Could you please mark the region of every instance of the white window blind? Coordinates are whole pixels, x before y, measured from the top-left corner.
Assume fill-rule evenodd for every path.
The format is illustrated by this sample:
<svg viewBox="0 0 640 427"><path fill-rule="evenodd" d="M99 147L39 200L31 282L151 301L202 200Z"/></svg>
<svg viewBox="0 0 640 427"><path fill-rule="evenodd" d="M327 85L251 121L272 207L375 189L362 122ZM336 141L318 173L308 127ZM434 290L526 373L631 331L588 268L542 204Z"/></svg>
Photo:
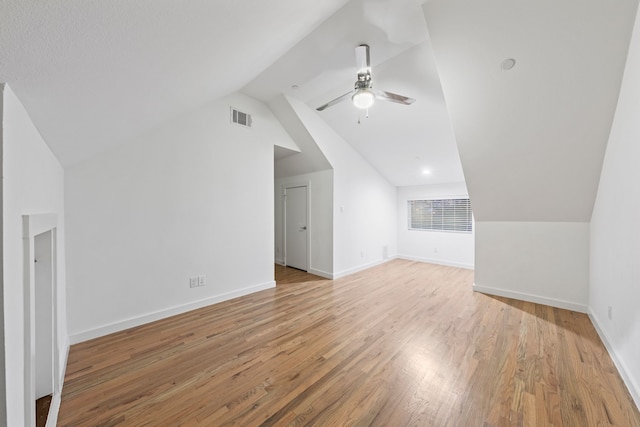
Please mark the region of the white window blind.
<svg viewBox="0 0 640 427"><path fill-rule="evenodd" d="M468 233L472 233L472 215L470 199L447 199L425 200L412 200L408 201L409 220L409 229L422 230L431 230L453 232Z"/></svg>

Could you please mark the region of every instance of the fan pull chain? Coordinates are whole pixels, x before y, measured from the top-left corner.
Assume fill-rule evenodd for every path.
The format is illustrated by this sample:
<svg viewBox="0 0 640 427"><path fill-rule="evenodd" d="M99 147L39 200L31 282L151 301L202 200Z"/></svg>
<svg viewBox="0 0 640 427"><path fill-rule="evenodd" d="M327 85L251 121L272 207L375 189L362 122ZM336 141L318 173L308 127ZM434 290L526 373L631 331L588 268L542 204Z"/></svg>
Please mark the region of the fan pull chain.
<svg viewBox="0 0 640 427"><path fill-rule="evenodd" d="M359 110L358 113L358 117L357 124L360 125L361 123L361 115L360 111L362 110ZM369 110L367 107L365 117L367 120L369 117Z"/></svg>

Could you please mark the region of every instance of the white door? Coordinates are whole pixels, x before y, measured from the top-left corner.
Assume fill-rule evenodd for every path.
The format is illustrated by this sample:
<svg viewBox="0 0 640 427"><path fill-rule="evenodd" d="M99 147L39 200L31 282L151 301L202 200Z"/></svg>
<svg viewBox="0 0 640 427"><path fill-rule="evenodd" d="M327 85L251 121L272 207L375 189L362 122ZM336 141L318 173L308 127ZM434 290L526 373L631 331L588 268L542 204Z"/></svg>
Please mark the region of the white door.
<svg viewBox="0 0 640 427"><path fill-rule="evenodd" d="M308 227L307 226L307 186L300 186L296 187L290 187L285 189L285 265L306 271L308 270L307 251Z"/></svg>
<svg viewBox="0 0 640 427"><path fill-rule="evenodd" d="M34 237L35 271L35 362L35 371L36 399L49 395L53 393L53 350L54 346L53 333L53 281L52 232L48 231Z"/></svg>

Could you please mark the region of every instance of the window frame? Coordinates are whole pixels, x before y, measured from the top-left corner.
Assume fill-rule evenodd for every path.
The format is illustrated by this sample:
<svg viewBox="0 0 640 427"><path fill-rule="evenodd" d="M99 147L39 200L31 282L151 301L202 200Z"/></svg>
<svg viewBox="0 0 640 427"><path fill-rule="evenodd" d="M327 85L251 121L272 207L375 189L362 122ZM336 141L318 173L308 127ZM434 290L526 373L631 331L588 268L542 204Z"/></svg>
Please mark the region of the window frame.
<svg viewBox="0 0 640 427"><path fill-rule="evenodd" d="M447 196L449 197L427 198L416 198L407 200L407 226L409 231L421 231L466 234L472 234L474 231L474 222L470 199L468 196ZM454 215L445 218L444 213L447 207L440 206L442 216L439 221L435 224L432 218L428 227L416 227L415 224L421 220L414 218L414 204L417 202L430 203L432 210L434 202L439 202L444 205L453 202ZM459 216L455 215L455 203L459 203L458 201L466 202L464 210L467 211ZM427 222L423 220L425 226Z"/></svg>

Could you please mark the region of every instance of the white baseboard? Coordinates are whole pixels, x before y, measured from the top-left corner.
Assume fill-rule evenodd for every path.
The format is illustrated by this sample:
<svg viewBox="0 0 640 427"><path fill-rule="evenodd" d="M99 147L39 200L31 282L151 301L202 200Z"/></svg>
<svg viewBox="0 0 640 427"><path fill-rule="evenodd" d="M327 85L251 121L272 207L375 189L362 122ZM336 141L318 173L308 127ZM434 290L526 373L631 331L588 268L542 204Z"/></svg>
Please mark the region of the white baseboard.
<svg viewBox="0 0 640 427"><path fill-rule="evenodd" d="M61 402L61 398L63 389L70 346L68 339L65 348L63 360L63 363L61 367L61 372L59 382L59 389L54 391L50 404L49 410L45 427L54 427L57 425L57 421Z"/></svg>
<svg viewBox="0 0 640 427"><path fill-rule="evenodd" d="M334 277L333 273L325 272L325 271L312 268L311 267L308 271L308 273L318 276L328 279L334 279Z"/></svg>
<svg viewBox="0 0 640 427"><path fill-rule="evenodd" d="M61 401L61 393L54 393L51 399L45 427L56 427Z"/></svg>
<svg viewBox="0 0 640 427"><path fill-rule="evenodd" d="M70 343L75 344L141 325L166 318L175 315L180 314L197 309L228 300L275 287L275 281L271 281L266 283L245 288L185 304L134 317L74 334L69 336Z"/></svg>
<svg viewBox="0 0 640 427"><path fill-rule="evenodd" d="M334 274L320 270L313 269L309 269L309 273L330 279L336 279L365 270L372 267L385 263L394 259L403 259L412 261L443 265L460 268L469 269L473 270L474 266L472 265L446 261L441 260L420 258L406 255L392 255L385 259L376 261L342 271Z"/></svg>
<svg viewBox="0 0 640 427"><path fill-rule="evenodd" d="M424 258L407 255L398 255L397 258L402 259L413 261L421 262L460 268L474 270L474 265L472 264L459 263L459 262L443 260L439 259L434 259Z"/></svg>
<svg viewBox="0 0 640 427"><path fill-rule="evenodd" d="M617 369L620 374L636 405L640 410L640 385L629 374L629 370L623 359L619 356L604 329L600 327L601 323L591 308L589 306L588 313L593 325L605 346Z"/></svg>
<svg viewBox="0 0 640 427"><path fill-rule="evenodd" d="M346 276L352 274L371 268L375 266L383 264L392 260L396 258L396 256L390 256L386 259L378 260L365 264L345 270L333 274L333 279L338 279Z"/></svg>
<svg viewBox="0 0 640 427"><path fill-rule="evenodd" d="M583 313L587 313L587 306L581 304L563 300L555 299L519 292L482 286L478 286L474 282L473 287L474 291L486 294L510 298L525 301L541 304L553 307L565 309Z"/></svg>
<svg viewBox="0 0 640 427"><path fill-rule="evenodd" d="M307 271L308 273L325 278L329 279L333 279L333 273L328 272L310 267ZM275 259L275 264L285 266L285 264L284 260L280 259Z"/></svg>

